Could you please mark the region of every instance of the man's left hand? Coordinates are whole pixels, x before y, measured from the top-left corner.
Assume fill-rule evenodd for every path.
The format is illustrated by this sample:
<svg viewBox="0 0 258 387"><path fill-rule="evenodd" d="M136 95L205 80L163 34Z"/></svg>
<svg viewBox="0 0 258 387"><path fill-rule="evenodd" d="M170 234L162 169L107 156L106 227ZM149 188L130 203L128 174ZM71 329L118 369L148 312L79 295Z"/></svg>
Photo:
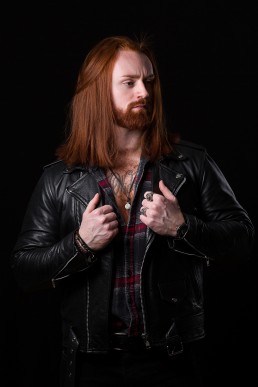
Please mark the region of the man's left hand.
<svg viewBox="0 0 258 387"><path fill-rule="evenodd" d="M158 234L162 235L166 235L175 237L177 233L177 228L186 221L185 220L177 199L168 188L167 188L162 180L160 180L159 185L160 190L163 195L154 193L147 191L144 195L145 198L143 199L142 204L140 219L144 224Z"/></svg>

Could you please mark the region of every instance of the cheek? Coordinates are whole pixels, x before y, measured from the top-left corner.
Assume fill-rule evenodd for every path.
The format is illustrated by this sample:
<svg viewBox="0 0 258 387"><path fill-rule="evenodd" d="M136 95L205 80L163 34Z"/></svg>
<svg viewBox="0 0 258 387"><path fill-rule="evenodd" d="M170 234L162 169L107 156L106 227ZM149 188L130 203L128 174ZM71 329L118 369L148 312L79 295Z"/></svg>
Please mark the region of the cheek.
<svg viewBox="0 0 258 387"><path fill-rule="evenodd" d="M127 108L128 102L128 96L126 96L122 93L115 93L117 94L113 94L113 103L115 107L119 109L124 110Z"/></svg>
<svg viewBox="0 0 258 387"><path fill-rule="evenodd" d="M119 92L113 90L112 93L112 101L115 107L118 107L119 103L120 100L121 102L121 96L120 94L122 93L117 93Z"/></svg>

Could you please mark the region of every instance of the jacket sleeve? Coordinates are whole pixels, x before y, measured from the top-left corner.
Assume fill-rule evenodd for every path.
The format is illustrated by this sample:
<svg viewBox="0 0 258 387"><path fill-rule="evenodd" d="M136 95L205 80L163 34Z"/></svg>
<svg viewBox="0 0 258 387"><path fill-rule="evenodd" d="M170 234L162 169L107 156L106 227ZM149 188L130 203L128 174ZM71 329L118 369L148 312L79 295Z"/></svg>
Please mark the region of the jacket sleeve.
<svg viewBox="0 0 258 387"><path fill-rule="evenodd" d="M221 260L225 259L242 260L248 258L252 249L254 242L254 227L250 218L246 210L241 206L228 182L220 169L213 159L205 152L202 163L193 163L190 174L190 178L194 181L198 190L199 202L197 213L184 213L189 228L184 240L169 239L169 247L185 254L198 256L203 258Z"/></svg>
<svg viewBox="0 0 258 387"><path fill-rule="evenodd" d="M76 272L82 271L88 268L94 264L95 260L79 252L74 242L74 231L76 227L74 222L74 229L62 236L60 229L60 222L61 212L64 211L63 204L62 195L67 195L66 189L59 186L64 185L62 176L57 177L45 170L39 180L34 189L27 207L22 226L15 245L11 254L11 268L19 286L25 289L29 289L51 287L55 287L58 280L65 278Z"/></svg>

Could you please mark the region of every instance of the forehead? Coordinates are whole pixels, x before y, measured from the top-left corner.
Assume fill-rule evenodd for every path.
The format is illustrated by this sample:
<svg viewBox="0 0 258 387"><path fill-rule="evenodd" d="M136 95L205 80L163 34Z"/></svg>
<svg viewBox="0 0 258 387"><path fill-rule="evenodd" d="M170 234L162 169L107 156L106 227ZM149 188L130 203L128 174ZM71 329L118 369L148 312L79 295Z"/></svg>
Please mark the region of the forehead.
<svg viewBox="0 0 258 387"><path fill-rule="evenodd" d="M150 60L145 54L134 51L125 50L121 50L118 55L114 64L113 73L114 76L123 77L131 75L134 76L148 76L153 74L153 68Z"/></svg>

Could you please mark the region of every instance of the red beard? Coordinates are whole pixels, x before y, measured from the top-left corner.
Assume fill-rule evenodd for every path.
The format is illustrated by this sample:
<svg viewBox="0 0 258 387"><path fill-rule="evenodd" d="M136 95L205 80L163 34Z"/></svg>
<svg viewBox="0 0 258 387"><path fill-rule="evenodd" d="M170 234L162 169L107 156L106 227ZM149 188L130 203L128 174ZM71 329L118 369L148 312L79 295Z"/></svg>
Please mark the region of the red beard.
<svg viewBox="0 0 258 387"><path fill-rule="evenodd" d="M140 101L134 102L130 104L125 112L119 109L114 108L114 113L116 124L122 127L129 129L135 130L140 129L145 130L150 126L151 122L151 107L149 102L145 99L141 99ZM134 107L139 105L144 103L145 107L139 110L133 110Z"/></svg>

